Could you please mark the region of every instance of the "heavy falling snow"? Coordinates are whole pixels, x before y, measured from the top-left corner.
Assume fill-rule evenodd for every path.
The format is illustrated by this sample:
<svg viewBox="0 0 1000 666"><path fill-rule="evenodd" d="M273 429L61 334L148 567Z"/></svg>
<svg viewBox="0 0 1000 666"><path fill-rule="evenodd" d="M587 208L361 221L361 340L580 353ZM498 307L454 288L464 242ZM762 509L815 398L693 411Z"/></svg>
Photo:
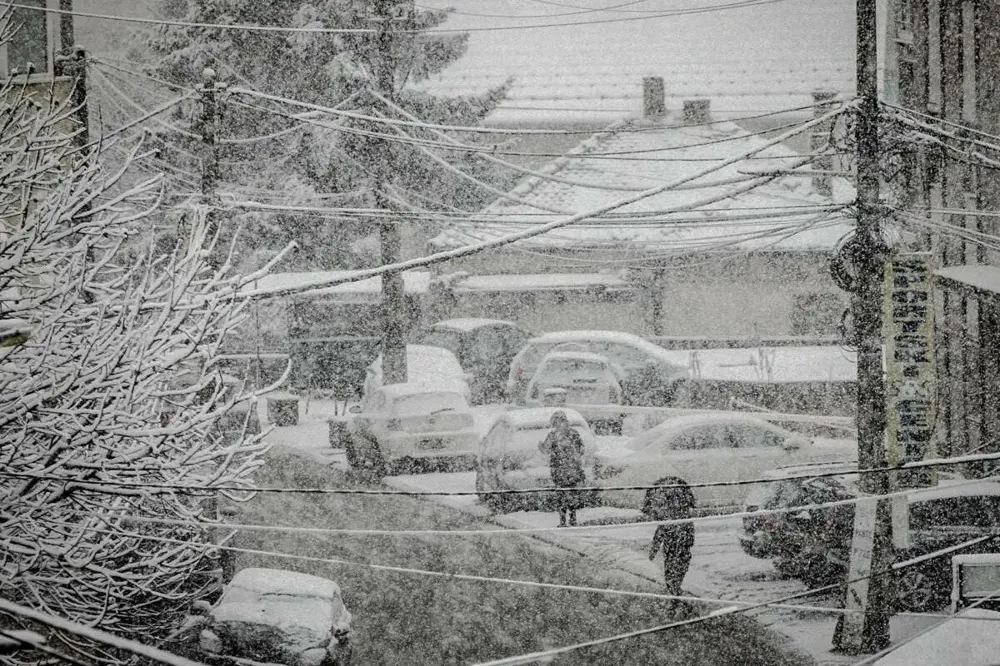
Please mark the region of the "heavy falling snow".
<svg viewBox="0 0 1000 666"><path fill-rule="evenodd" d="M1000 74L1000 13L990 0L273 0L21 0L0 4L0 662L14 666L272 666L579 664L988 666L1000 651L1000 439L1000 106L992 84Z"/></svg>

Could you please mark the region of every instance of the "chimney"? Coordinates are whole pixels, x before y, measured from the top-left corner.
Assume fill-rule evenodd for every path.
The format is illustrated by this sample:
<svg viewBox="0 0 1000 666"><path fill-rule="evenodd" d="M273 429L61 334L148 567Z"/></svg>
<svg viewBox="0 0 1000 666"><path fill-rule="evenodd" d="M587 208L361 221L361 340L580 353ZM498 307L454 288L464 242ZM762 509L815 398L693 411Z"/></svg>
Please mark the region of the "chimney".
<svg viewBox="0 0 1000 666"><path fill-rule="evenodd" d="M662 118L666 114L665 101L665 94L664 79L661 77L644 77L643 82L643 117L650 119Z"/></svg>
<svg viewBox="0 0 1000 666"><path fill-rule="evenodd" d="M706 99L693 99L691 100L684 100L683 105L683 119L686 124L700 124L710 122L710 100Z"/></svg>
<svg viewBox="0 0 1000 666"><path fill-rule="evenodd" d="M810 152L815 152L823 148L830 139L830 133L832 129L832 120L815 126L810 136ZM836 96L836 92L817 90L812 93L814 104L814 117L821 116L829 111ZM817 193L826 196L832 196L832 183L829 174L814 175L812 181L813 187ZM819 171L832 171L834 166L832 156L826 155L814 161L812 169Z"/></svg>

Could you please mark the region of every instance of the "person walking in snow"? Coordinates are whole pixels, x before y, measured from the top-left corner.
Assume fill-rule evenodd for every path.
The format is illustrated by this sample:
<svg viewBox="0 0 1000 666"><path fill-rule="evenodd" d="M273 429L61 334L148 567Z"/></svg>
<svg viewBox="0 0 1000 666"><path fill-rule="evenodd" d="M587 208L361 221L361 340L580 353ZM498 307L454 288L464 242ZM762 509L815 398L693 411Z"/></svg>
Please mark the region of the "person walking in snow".
<svg viewBox="0 0 1000 666"><path fill-rule="evenodd" d="M552 428L539 447L544 454L548 455L550 464L550 473L553 483L559 488L574 488L584 483L586 479L583 467L583 453L584 447L581 435L571 428L565 412L557 411L552 415L550 423ZM556 492L556 505L560 518L559 526L564 527L568 525L573 526L577 524L576 512L580 502L579 493L567 490Z"/></svg>
<svg viewBox="0 0 1000 666"><path fill-rule="evenodd" d="M654 534L649 553L649 560L653 561L661 549L663 553L664 580L667 595L678 596L682 594L681 586L690 566L694 541L694 523L685 522L658 526ZM692 491L682 479L675 477L666 477L656 481L654 485L667 487L661 488L652 488L647 490L642 511L650 520L663 521L690 518L695 502Z"/></svg>

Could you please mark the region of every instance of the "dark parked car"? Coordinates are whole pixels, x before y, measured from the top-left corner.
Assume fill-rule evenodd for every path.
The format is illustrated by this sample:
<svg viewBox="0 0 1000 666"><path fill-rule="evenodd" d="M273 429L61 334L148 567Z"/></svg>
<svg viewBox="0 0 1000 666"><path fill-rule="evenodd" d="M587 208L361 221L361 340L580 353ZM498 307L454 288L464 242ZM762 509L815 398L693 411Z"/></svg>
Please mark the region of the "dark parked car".
<svg viewBox="0 0 1000 666"><path fill-rule="evenodd" d="M741 544L746 552L757 557L772 558L777 568L813 586L844 580L848 568L853 519L853 504L831 509L810 509L807 505L855 497L855 476L845 475L823 477L791 478L772 484L769 491L748 497L746 510L803 506L803 511L745 518ZM938 486L914 491L908 495L909 513L909 548L896 550L896 561L907 560L994 533L1000 526L1000 483L984 480L947 479L940 481ZM919 612L939 608L947 604L951 587L951 557L943 556L899 569L896 581L898 608ZM1000 552L1000 539L983 542L961 550L962 553ZM799 477L809 473L801 468L784 469L785 477ZM823 468L813 468L818 475Z"/></svg>
<svg viewBox="0 0 1000 666"><path fill-rule="evenodd" d="M411 342L418 344L442 347L454 353L465 372L471 375L472 404L484 404L502 401L504 385L512 360L532 334L518 327L511 321L480 318L460 318L439 321L418 332Z"/></svg>

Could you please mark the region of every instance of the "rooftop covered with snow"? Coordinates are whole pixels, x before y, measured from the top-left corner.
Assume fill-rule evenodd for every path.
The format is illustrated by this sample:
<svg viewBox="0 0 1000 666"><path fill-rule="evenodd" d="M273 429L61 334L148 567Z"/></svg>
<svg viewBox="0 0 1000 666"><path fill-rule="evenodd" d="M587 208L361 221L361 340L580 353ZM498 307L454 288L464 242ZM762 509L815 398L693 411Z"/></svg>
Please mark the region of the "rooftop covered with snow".
<svg viewBox="0 0 1000 666"><path fill-rule="evenodd" d="M802 165L802 156L784 144L765 147L769 140L713 115L709 124L685 124L681 114L673 111L660 119L623 122L595 134L541 169L542 175L528 175L505 197L499 198L473 218L452 224L429 242L436 248L451 248L500 237L577 214L594 211L652 189L687 179L683 185L638 200L597 216L515 243L518 248L565 248L632 249L656 254L749 251L813 252L830 250L854 225L842 208L854 200L854 189L845 179L831 177L832 195L819 194L809 176L786 175L750 182L747 176L786 171ZM759 149L758 153L747 159L737 159ZM713 166L718 170L701 176Z"/></svg>

